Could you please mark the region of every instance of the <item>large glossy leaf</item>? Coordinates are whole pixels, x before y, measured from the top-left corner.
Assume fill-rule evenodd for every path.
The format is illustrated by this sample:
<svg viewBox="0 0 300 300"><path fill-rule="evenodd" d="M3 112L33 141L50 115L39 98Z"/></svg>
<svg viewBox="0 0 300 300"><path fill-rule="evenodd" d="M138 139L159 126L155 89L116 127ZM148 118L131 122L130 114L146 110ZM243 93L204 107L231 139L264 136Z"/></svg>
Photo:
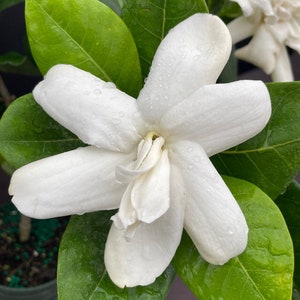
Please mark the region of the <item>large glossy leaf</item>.
<svg viewBox="0 0 300 300"><path fill-rule="evenodd" d="M113 284L108 275L104 265L104 249L107 236L111 224L110 219L112 212L95 212L97 213L86 214L82 216L73 216L67 228L60 245L58 265L58 288L59 300L80 300L84 299L97 300L120 299L137 300L155 300L164 299L174 278L175 272L171 266L152 284L144 287L128 288L121 289Z"/></svg>
<svg viewBox="0 0 300 300"><path fill-rule="evenodd" d="M10 165L16 168L38 159L73 149L83 145L83 144L77 137L50 118L34 100L31 94L29 94L17 99L12 103L3 115L0 124L0 152Z"/></svg>
<svg viewBox="0 0 300 300"><path fill-rule="evenodd" d="M294 280L297 286L300 286L300 185L295 179L287 189L285 193L281 195L276 199L276 203L280 209L284 216L292 238L294 246L295 260L295 265Z"/></svg>
<svg viewBox="0 0 300 300"><path fill-rule="evenodd" d="M292 292L293 262L293 248L291 239L286 225L279 209L269 197L258 188L248 182L238 179L225 176L225 180L239 204L246 218L249 228L249 238L246 251L238 257L232 259L223 266L218 266L210 265L201 258L189 237L185 233L179 248L173 261L173 266L182 279L199 299L211 300L216 299L222 299L239 300L243 299L260 300L290 300Z"/></svg>
<svg viewBox="0 0 300 300"><path fill-rule="evenodd" d="M180 0L174 0L170 1L164 0L156 0L152 1L140 0L124 0L124 5L122 9L122 13L123 19L131 31L136 43L139 52L143 75L144 79L148 74L153 57L158 46L170 29L188 17L198 12L208 12L205 0L188 0L184 1ZM199 34L201 34L201 28L199 28Z"/></svg>
<svg viewBox="0 0 300 300"><path fill-rule="evenodd" d="M33 56L42 73L45 74L50 67L60 63L71 64L90 72L106 81L114 82L120 89L132 95L136 96L141 88L141 74L137 50L131 34L126 26L116 13L104 4L96 0L83 1L79 0L27 0L25 8L26 23L28 36Z"/></svg>
<svg viewBox="0 0 300 300"><path fill-rule="evenodd" d="M244 179L257 185L269 195L273 200L286 189L300 169L300 113L300 82L294 82L292 83L273 83L267 84L272 100L272 115L270 120L266 127L263 131L253 138L244 143L213 157L212 160L220 173Z"/></svg>

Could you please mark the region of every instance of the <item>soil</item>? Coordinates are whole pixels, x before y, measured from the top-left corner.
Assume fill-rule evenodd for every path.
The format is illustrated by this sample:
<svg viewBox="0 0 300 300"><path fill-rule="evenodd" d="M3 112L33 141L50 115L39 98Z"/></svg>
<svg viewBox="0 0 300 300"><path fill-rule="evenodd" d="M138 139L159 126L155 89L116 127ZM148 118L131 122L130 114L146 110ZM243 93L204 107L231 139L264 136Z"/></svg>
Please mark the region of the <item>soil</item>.
<svg viewBox="0 0 300 300"><path fill-rule="evenodd" d="M18 224L20 217L19 211L10 203L0 207L0 284L11 287L32 287L49 281L56 278L56 274L57 258L59 243L68 221L68 218L56 218L44 220L40 220L32 219L32 225L31 234L29 240L25 242L19 242L19 233Z"/></svg>

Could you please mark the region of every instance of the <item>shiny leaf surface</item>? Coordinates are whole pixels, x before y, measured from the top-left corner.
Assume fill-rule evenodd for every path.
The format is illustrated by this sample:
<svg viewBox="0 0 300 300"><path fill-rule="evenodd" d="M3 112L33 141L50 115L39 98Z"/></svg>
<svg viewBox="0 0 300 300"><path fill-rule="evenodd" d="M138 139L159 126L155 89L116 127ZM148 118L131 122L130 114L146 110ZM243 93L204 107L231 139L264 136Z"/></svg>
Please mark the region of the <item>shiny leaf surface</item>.
<svg viewBox="0 0 300 300"><path fill-rule="evenodd" d="M131 34L123 22L116 13L104 4L96 0L83 1L77 0L27 0L25 8L26 21L28 37L33 56L41 72L45 74L49 68L56 64L62 63L67 64L71 64L77 67L90 72L106 81L113 82L122 90L132 95L136 96L141 88L141 76L138 56L135 44Z"/></svg>
<svg viewBox="0 0 300 300"><path fill-rule="evenodd" d="M198 298L207 300L220 299L240 300L240 299L263 300L290 300L292 292L293 262L293 249L292 242L287 227L281 214L278 208L270 198L257 187L245 181L229 177L225 177L225 181L229 187L239 204L246 218L249 228L249 236L248 245L246 251L239 256L232 259L223 266L218 266L210 265L201 258L187 234L184 235L180 246L173 261L173 265L180 276Z"/></svg>
<svg viewBox="0 0 300 300"><path fill-rule="evenodd" d="M86 299L95 300L121 299L132 300L155 300L164 299L175 276L175 272L171 266L152 284L144 287L140 286L133 288L127 288L121 289L114 285L110 279L105 268L104 261L104 249L107 236L111 224L110 218L114 213L105 211L107 212L99 212L88 214L81 216L73 216L67 228L60 245L58 267L58 286L59 300L69 300L67 299L78 300Z"/></svg>

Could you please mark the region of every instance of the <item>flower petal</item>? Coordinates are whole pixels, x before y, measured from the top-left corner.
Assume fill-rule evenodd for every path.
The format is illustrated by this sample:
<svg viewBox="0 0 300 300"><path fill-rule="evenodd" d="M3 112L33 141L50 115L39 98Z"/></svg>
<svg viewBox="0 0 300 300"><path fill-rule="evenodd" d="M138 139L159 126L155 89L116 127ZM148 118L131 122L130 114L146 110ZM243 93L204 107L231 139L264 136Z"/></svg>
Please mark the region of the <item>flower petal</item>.
<svg viewBox="0 0 300 300"><path fill-rule="evenodd" d="M163 114L172 106L183 100L201 86L215 82L227 61L231 50L231 38L228 30L224 23L217 17L207 14L196 14L181 23L171 30L161 43L155 55L147 81L138 98L138 105L144 117L149 121L154 122L160 119Z"/></svg>
<svg viewBox="0 0 300 300"><path fill-rule="evenodd" d="M13 197L12 201L23 214L35 218L48 218L74 214L80 214L100 210L113 209L118 207L123 193L126 188L115 181L115 166L124 163L133 158L128 155L115 152L102 151L97 148L90 146L74 150L40 160L29 164L17 170L12 177L9 192Z"/></svg>
<svg viewBox="0 0 300 300"><path fill-rule="evenodd" d="M111 83L107 83L89 73L69 65L56 65L48 71L44 80L35 87L33 94L36 100L50 116L77 135L85 143L109 150L118 151L129 151L132 145L137 143L140 138L137 128L141 127L141 120L137 108L136 100L128 95L120 91Z"/></svg>
<svg viewBox="0 0 300 300"><path fill-rule="evenodd" d="M233 1L238 3L240 6L242 10L244 15L247 17L253 14L258 10L264 12L265 15L269 16L274 14L271 2L270 0L233 0Z"/></svg>
<svg viewBox="0 0 300 300"><path fill-rule="evenodd" d="M275 67L272 73L271 72L272 81L277 82L289 82L294 81L294 77L290 60L286 47L283 44L281 47L282 49L279 55L278 55Z"/></svg>
<svg viewBox="0 0 300 300"><path fill-rule="evenodd" d="M277 55L278 55L281 49L280 44L276 40L272 34L267 30L266 26L261 25L254 36L251 40L246 46L235 51L235 56L240 59L248 62L262 69L265 73L270 74L274 70L276 62Z"/></svg>
<svg viewBox="0 0 300 300"><path fill-rule="evenodd" d="M232 39L232 43L235 44L253 35L257 26L257 24L256 24L245 17L239 17L230 22L227 26L230 32Z"/></svg>
<svg viewBox="0 0 300 300"><path fill-rule="evenodd" d="M269 93L265 85L259 81L250 81L246 80L225 84L221 84L205 86L201 88L190 97L173 108L161 119L161 127L171 135L167 139L169 143L184 139L194 141L200 144L205 150L208 156L215 154L238 144L252 137L263 129L270 117L271 111L271 105Z"/></svg>
<svg viewBox="0 0 300 300"><path fill-rule="evenodd" d="M248 228L243 213L229 190L201 147L197 144L186 141L183 141L174 146L170 154L170 158L171 164L175 164L181 170L186 190L187 196L185 214L185 222L184 227L190 236L202 257L210 263L220 265L226 263L229 259L238 255L244 251L247 244Z"/></svg>
<svg viewBox="0 0 300 300"><path fill-rule="evenodd" d="M169 206L170 198L170 169L167 150L164 150L161 155L160 159L155 167L150 171L144 174L137 178L135 183L132 188L131 197L132 205L135 210L137 214L138 220L146 223L150 223L154 221L164 214L168 210Z"/></svg>
<svg viewBox="0 0 300 300"><path fill-rule="evenodd" d="M136 228L133 237L128 239L128 234L126 237L126 231L118 229L112 224L106 245L105 254L105 263L109 276L116 285L122 288L125 286L130 287L141 285L146 285L150 284L166 269L174 255L180 242L183 226L184 207L183 204L183 191L180 184L177 180L178 177L173 176L175 182L171 182L171 200L169 210L160 218L150 224L142 223Z"/></svg>

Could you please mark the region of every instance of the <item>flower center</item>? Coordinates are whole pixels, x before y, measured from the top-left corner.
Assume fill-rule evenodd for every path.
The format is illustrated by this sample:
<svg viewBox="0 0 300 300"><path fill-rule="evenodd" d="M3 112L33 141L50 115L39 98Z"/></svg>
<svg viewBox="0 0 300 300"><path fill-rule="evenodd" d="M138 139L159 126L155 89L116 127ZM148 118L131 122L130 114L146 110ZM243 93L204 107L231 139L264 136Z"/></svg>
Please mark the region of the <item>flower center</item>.
<svg viewBox="0 0 300 300"><path fill-rule="evenodd" d="M149 132L144 139L141 140L137 148L137 155L136 160L132 162L127 167L121 166L117 167L116 172L116 176L117 180L124 184L128 185L122 197L118 213L111 218L117 228L125 230L125 235L128 239L132 237L140 223L151 223L164 214L169 209L169 181L170 169L167 150L164 146L165 142L164 138L154 132Z"/></svg>
<svg viewBox="0 0 300 300"><path fill-rule="evenodd" d="M299 18L300 16L300 6L293 1L286 0L286 1L271 0L270 6L269 9L265 9L263 10L264 18L264 22L268 24L272 25L278 22L285 22L289 21L294 18Z"/></svg>

